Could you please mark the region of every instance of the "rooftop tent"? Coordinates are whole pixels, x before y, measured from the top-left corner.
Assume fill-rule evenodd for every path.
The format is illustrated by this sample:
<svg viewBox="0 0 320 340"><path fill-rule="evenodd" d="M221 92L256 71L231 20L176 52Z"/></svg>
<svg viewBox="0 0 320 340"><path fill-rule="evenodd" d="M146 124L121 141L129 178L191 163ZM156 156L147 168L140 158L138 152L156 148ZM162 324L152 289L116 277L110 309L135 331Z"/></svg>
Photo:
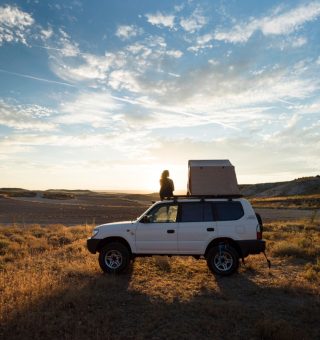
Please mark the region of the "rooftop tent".
<svg viewBox="0 0 320 340"><path fill-rule="evenodd" d="M188 195L239 195L240 193L238 186L234 167L229 160L189 160L188 165L189 170L188 181Z"/></svg>

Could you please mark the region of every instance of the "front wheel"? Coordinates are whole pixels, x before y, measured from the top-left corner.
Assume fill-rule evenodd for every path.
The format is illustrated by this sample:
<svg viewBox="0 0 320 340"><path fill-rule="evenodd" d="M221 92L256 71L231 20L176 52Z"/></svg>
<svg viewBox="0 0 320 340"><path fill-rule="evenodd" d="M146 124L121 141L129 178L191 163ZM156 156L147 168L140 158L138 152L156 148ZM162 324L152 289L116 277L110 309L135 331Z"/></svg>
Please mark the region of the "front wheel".
<svg viewBox="0 0 320 340"><path fill-rule="evenodd" d="M102 270L107 273L111 273L118 274L126 270L130 263L130 255L129 251L126 246L118 242L114 242L108 244L101 249L99 256L99 264Z"/></svg>
<svg viewBox="0 0 320 340"><path fill-rule="evenodd" d="M239 264L239 256L237 252L234 248L230 246L225 244L220 244L222 245L215 246L209 250L207 257L207 264L212 273L224 276L230 275L237 271Z"/></svg>

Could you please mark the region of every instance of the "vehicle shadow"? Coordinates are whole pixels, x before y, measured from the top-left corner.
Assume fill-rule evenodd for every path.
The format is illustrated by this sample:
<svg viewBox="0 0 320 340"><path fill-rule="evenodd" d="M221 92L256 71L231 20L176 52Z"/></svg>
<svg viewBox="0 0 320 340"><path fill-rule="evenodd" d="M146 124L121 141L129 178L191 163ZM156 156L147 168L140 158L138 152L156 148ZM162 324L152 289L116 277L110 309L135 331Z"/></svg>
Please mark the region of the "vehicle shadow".
<svg viewBox="0 0 320 340"><path fill-rule="evenodd" d="M1 328L0 335L1 339L196 339L292 339L297 336L303 339L315 339L320 337L319 327L320 303L304 289L297 293L295 289L277 287L272 284L264 285L256 283L257 274L248 272L236 274L229 277L214 277L208 272L201 273L204 280L199 286L199 288L188 300L177 294L170 301L163 296L150 293L151 288L147 276L144 286L150 289L135 288L135 267L127 273L119 276L85 272L69 275L63 283L63 288L22 308L4 322ZM190 289L187 280L182 281L168 271L158 275L171 290L176 286L181 290ZM190 272L190 280L195 279Z"/></svg>

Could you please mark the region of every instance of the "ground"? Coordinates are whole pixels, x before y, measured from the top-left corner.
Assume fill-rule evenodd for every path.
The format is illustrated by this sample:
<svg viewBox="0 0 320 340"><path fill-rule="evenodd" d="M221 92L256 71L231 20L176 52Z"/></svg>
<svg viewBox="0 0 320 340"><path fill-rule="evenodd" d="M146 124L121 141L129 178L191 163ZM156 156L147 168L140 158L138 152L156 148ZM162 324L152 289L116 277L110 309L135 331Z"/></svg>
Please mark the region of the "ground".
<svg viewBox="0 0 320 340"><path fill-rule="evenodd" d="M86 250L85 243L92 230L92 218L102 219L106 222L117 219L131 219L141 213L148 204L147 197L118 195L106 198L107 202L94 197L91 205L87 201L83 206L97 215L88 217L90 222L71 227L73 219L85 217L81 213L77 216L78 203L73 200L63 205L53 202L37 203L18 200L6 199L8 210L17 217L15 221L5 220L5 212L0 214L0 335L4 339L211 339L320 339L320 241L319 230L320 216L313 209L260 209L265 221L264 237L267 241L267 252L273 267L269 270L263 255L251 256L241 266L238 273L230 277L215 277L208 269L204 260L196 260L190 257L157 257L136 259L128 272L119 276L103 274L98 266L97 255L92 255ZM59 213L68 226L52 222L52 216ZM26 219L28 212L34 217L42 216L42 224ZM25 213L25 221L17 221ZM29 208L35 203L38 208ZM45 212L40 210L44 203ZM0 204L2 212L6 209Z"/></svg>

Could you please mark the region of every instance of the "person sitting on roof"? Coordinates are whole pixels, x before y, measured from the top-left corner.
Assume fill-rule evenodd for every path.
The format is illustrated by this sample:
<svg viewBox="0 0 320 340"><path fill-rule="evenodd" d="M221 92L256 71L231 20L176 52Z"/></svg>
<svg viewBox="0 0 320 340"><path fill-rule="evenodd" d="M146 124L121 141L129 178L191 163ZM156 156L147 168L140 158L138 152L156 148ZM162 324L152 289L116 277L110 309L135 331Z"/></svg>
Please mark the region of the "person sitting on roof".
<svg viewBox="0 0 320 340"><path fill-rule="evenodd" d="M169 172L168 170L164 170L162 173L160 180L160 190L159 195L160 193L160 199L162 200L166 198L171 197L173 196L174 186L173 180L169 178Z"/></svg>

